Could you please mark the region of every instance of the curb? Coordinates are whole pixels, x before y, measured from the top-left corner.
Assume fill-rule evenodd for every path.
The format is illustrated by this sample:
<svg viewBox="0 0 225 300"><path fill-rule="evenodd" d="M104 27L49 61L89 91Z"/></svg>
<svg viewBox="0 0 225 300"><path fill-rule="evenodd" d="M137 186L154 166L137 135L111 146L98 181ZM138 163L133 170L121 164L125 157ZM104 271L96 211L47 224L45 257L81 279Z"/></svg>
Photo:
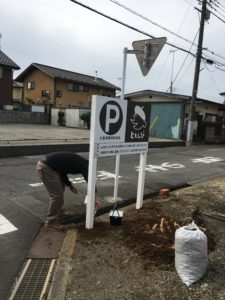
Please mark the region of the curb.
<svg viewBox="0 0 225 300"><path fill-rule="evenodd" d="M53 276L48 295L47 300L60 300L65 299L66 292L68 279L71 271L72 269L72 258L74 253L76 242L78 231L77 229L68 229L62 246L60 251L55 270L54 271Z"/></svg>
<svg viewBox="0 0 225 300"><path fill-rule="evenodd" d="M51 144L33 145L35 144L29 145L20 145L0 146L0 158L14 157L31 155L41 155L44 153L46 153L58 151L63 151L84 152L89 152L89 143L83 143L71 144L65 143L67 144ZM185 142L183 141L179 141L177 142L150 142L148 146L148 148L155 148L172 147L185 146Z"/></svg>
<svg viewBox="0 0 225 300"><path fill-rule="evenodd" d="M0 158L15 157L21 156L36 155L41 155L44 153L46 153L58 151L65 151L84 152L88 152L89 150L89 144L50 144L46 145L22 145L0 146Z"/></svg>

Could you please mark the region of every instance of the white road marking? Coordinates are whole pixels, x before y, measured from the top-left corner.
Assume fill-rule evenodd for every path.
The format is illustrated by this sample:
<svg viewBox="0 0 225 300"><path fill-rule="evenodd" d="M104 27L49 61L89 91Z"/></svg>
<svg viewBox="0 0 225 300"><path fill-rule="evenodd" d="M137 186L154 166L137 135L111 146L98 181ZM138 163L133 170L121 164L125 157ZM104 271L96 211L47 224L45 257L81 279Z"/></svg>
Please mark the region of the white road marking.
<svg viewBox="0 0 225 300"><path fill-rule="evenodd" d="M181 164L176 163L172 164L170 164L167 162L163 163L162 164L157 166L158 165L150 165L152 164L146 165L146 166L145 170L149 172L153 172L153 173L161 171L168 171L170 169L176 169L185 168L185 166ZM139 171L139 166L136 166L136 171Z"/></svg>
<svg viewBox="0 0 225 300"><path fill-rule="evenodd" d="M161 171L167 171L170 169L179 169L184 168L187 166L177 163L172 164L167 162L165 162L160 165L151 165L153 164L146 165L146 166L145 170L149 172L155 173ZM205 157L203 158L191 159L191 162L196 163L204 163L206 164L218 162L224 160L220 158L210 157ZM136 171L139 171L139 166L136 166Z"/></svg>
<svg viewBox="0 0 225 300"><path fill-rule="evenodd" d="M44 184L42 183L32 183L34 184L29 184L30 186L35 187L42 186Z"/></svg>
<svg viewBox="0 0 225 300"><path fill-rule="evenodd" d="M115 174L105 171L98 171L97 174L97 180L101 180L101 181L110 179L114 179L115 178ZM75 184L84 183L86 182L84 178L82 177L73 177L75 178L70 178L71 182ZM30 183L29 185L32 187L38 187L43 185L43 183L41 182L39 183ZM118 177L121 178L121 176Z"/></svg>
<svg viewBox="0 0 225 300"><path fill-rule="evenodd" d="M1 214L0 215L0 235L1 235L11 232L18 230L14 225Z"/></svg>
<svg viewBox="0 0 225 300"><path fill-rule="evenodd" d="M209 157L205 157L203 158L192 159L190 160L194 163L204 163L208 164L210 163L222 161L222 160L221 158Z"/></svg>

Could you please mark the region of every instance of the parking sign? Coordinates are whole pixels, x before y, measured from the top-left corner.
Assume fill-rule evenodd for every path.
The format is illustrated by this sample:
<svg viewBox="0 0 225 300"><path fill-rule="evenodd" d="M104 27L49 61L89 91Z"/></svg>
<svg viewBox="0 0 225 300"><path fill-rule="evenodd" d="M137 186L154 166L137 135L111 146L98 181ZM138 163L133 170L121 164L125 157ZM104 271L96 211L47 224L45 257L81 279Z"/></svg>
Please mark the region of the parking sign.
<svg viewBox="0 0 225 300"><path fill-rule="evenodd" d="M91 128L91 135L94 135L94 153L95 157L106 156L110 156L120 154L133 154L147 152L148 147L150 116L150 104L145 102L136 102L125 100L120 101L119 99L97 96L92 100L93 110L96 114L91 116L95 119L95 128Z"/></svg>

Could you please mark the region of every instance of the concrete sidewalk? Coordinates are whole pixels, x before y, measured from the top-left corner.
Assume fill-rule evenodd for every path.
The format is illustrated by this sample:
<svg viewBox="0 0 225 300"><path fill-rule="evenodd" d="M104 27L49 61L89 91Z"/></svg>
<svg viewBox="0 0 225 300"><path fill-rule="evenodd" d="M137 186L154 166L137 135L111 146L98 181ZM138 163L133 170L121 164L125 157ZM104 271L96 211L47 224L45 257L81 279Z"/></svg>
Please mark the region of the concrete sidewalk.
<svg viewBox="0 0 225 300"><path fill-rule="evenodd" d="M0 158L27 155L37 155L54 151L64 151L87 152L89 151L89 141L90 131L83 129L61 127L57 126L45 125L19 124L0 124ZM153 148L163 147L180 146L185 145L184 141L180 140L176 140L156 138L149 138L149 146Z"/></svg>

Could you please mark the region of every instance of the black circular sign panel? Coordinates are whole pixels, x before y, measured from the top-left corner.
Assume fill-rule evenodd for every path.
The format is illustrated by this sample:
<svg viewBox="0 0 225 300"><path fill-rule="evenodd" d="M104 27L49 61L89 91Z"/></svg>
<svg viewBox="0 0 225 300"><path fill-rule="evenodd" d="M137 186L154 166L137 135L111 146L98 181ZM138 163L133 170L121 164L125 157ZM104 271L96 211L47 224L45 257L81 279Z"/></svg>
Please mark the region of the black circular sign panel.
<svg viewBox="0 0 225 300"><path fill-rule="evenodd" d="M100 112L100 124L103 131L108 135L113 135L119 131L121 127L123 118L123 115L122 110L118 103L114 101L110 101L106 103L105 103L102 108ZM108 120L106 120L107 116L108 114ZM117 115L119 112L119 116ZM108 130L105 129L108 128Z"/></svg>

